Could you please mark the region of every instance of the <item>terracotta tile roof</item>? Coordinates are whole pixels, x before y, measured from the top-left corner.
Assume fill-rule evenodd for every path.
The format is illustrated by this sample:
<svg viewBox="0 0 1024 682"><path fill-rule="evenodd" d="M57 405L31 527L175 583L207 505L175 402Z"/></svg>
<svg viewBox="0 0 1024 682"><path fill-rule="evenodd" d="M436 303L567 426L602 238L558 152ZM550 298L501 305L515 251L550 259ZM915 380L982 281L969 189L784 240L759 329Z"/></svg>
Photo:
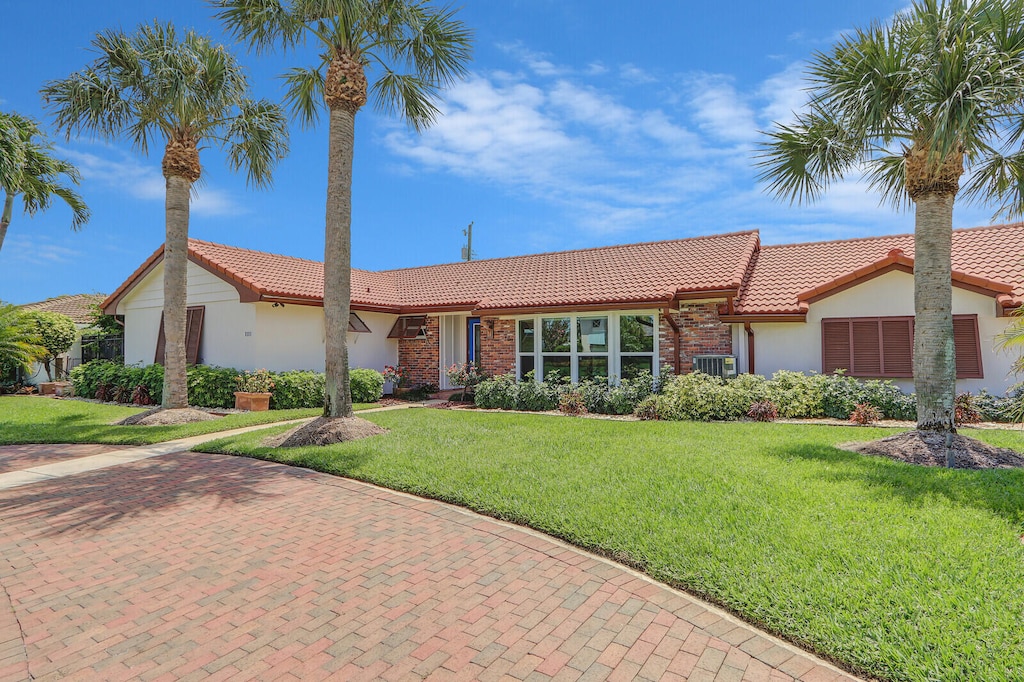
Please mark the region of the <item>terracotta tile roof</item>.
<svg viewBox="0 0 1024 682"><path fill-rule="evenodd" d="M406 312L426 309L505 310L532 307L553 307L667 302L678 294L738 290L746 265L758 247L758 233L751 231L721 235L504 258L376 272L352 270L352 302L354 307ZM323 301L323 265L319 262L189 239L189 258L259 298ZM102 304L109 310L163 257L161 246Z"/></svg>
<svg viewBox="0 0 1024 682"><path fill-rule="evenodd" d="M102 294L78 294L76 295L67 295L50 298L40 302L25 304L19 307L27 311L41 311L61 313L69 317L77 324L91 324L93 317L91 306L101 303L106 296Z"/></svg>
<svg viewBox="0 0 1024 682"><path fill-rule="evenodd" d="M762 247L753 259L736 305L736 313L741 315L764 314L800 314L807 310L801 303L836 286L868 274L871 269L891 264L912 264L914 249L913 234ZM1024 297L1024 222L1004 225L955 230L953 234L952 263L955 280L1005 295L998 297L1003 305L1019 305ZM890 255L897 249L903 254Z"/></svg>
<svg viewBox="0 0 1024 682"><path fill-rule="evenodd" d="M194 239L189 239L189 254L227 278L265 296L323 301L323 262L315 261L222 245ZM374 306L394 307L401 304L395 286L393 278L383 273L352 269L352 303Z"/></svg>
<svg viewBox="0 0 1024 682"><path fill-rule="evenodd" d="M757 232L740 233L466 262L382 272L394 276L405 308L474 304L480 310L506 310L526 308L633 303L667 302L678 294L706 291L737 290L747 263L757 248Z"/></svg>

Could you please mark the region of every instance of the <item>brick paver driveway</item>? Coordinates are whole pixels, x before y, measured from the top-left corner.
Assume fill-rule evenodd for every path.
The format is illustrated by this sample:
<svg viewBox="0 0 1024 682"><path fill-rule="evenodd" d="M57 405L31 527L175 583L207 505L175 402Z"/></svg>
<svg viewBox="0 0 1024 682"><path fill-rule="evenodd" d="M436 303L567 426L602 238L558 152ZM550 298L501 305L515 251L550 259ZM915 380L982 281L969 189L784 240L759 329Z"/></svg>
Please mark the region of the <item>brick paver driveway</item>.
<svg viewBox="0 0 1024 682"><path fill-rule="evenodd" d="M308 471L238 458L177 453L0 491L0 680L137 679L392 679L678 679L705 680L847 679L835 670L690 599L622 569L538 535L443 505Z"/></svg>

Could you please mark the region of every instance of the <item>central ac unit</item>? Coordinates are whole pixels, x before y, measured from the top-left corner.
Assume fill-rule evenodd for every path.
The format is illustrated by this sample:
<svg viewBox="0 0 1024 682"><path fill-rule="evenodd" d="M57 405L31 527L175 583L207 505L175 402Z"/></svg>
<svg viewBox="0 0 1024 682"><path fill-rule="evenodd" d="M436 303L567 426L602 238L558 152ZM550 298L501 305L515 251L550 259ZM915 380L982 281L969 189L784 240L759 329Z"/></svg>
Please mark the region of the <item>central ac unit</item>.
<svg viewBox="0 0 1024 682"><path fill-rule="evenodd" d="M734 378L737 374L737 364L736 357L731 355L696 355L692 357L693 370L702 372L709 375L727 378Z"/></svg>

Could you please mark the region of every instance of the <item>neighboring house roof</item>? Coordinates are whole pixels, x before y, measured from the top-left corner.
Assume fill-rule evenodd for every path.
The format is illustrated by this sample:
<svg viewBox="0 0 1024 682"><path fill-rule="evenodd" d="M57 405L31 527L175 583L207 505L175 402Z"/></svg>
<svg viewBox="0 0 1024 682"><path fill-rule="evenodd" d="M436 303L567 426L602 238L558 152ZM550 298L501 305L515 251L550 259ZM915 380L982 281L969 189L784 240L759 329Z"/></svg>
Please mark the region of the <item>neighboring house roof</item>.
<svg viewBox="0 0 1024 682"><path fill-rule="evenodd" d="M102 303L107 296L100 294L78 294L76 295L65 295L51 298L38 302L26 304L19 307L25 311L48 312L54 312L64 314L80 325L89 325L93 320L92 306Z"/></svg>
<svg viewBox="0 0 1024 682"><path fill-rule="evenodd" d="M679 296L727 293L734 296L758 244L758 233L751 231L721 235L476 261L376 272L352 270L352 307L400 313L427 310L502 310L631 304L665 305ZM319 304L323 295L323 264L318 262L189 239L189 260L233 283L243 301L267 300ZM102 305L111 314L120 300L162 260L164 249L160 246Z"/></svg>
<svg viewBox="0 0 1024 682"><path fill-rule="evenodd" d="M812 301L893 269L912 271L914 248L914 235L906 234L858 239L771 246L762 246L752 261L735 306L736 316L781 315L803 315ZM1003 307L1016 307L1024 301L1024 222L986 227L953 230L952 263L954 284L993 295Z"/></svg>

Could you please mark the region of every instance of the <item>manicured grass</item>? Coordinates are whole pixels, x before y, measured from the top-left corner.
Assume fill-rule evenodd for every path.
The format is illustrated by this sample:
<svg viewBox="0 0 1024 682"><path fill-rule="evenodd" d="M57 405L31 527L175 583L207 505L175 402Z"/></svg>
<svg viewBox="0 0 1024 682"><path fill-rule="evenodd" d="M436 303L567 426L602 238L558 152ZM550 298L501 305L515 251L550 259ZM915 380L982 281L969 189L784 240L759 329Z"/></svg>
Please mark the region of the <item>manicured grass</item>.
<svg viewBox="0 0 1024 682"><path fill-rule="evenodd" d="M1024 680L1024 470L952 471L917 467L835 449L835 443L876 438L893 431L866 428L747 423L720 424L600 421L529 415L468 413L420 409L370 414L366 417L391 430L387 435L326 448L276 450L259 447L260 440L280 427L204 444L202 451L236 453L318 469L448 501L531 526L589 548L627 560L657 578L715 600L754 622L866 673L893 680ZM971 431L972 436L1024 451L1024 433Z"/></svg>
<svg viewBox="0 0 1024 682"><path fill-rule="evenodd" d="M170 426L113 426L111 423L143 410L137 408L91 403L74 400L57 400L35 397L2 396L0 400L0 444L37 443L95 443L143 445L249 426L320 415L320 409L278 410L229 415L217 420ZM356 404L355 410L374 408L375 404Z"/></svg>

